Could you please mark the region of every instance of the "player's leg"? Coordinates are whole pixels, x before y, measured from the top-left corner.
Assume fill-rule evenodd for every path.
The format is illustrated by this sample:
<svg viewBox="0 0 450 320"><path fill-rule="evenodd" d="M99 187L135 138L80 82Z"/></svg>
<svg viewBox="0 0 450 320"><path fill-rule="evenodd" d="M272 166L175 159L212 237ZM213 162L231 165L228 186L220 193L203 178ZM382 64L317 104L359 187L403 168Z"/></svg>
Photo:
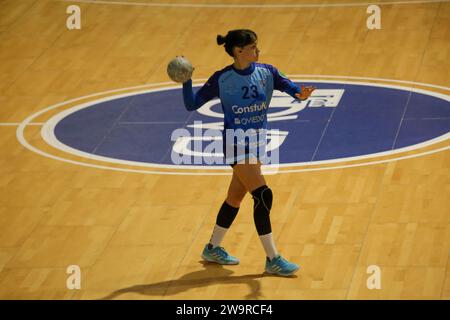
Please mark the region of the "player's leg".
<svg viewBox="0 0 450 320"><path fill-rule="evenodd" d="M244 186L240 181L238 177L233 173L232 179L229 186L227 196L221 207L219 211L216 219L216 223L210 242L210 248L220 246L221 243L226 233L230 227L234 220L238 212L241 202L245 196L247 192Z"/></svg>
<svg viewBox="0 0 450 320"><path fill-rule="evenodd" d="M210 241L204 249L202 256L205 260L222 264L235 264L240 263L238 259L227 254L226 252L220 245L224 237L234 220L238 212L241 203L247 191L236 175L233 173L232 179L230 183L226 200L223 203L217 215L216 222Z"/></svg>
<svg viewBox="0 0 450 320"><path fill-rule="evenodd" d="M272 273L285 276L289 276L298 270L299 268L296 264L290 263L280 256L275 245L272 232L270 217L270 212L272 207L273 197L272 190L268 187L264 177L261 171L261 163L254 164L248 163L234 165L234 172L247 190L250 190L254 201L254 221L258 234L267 256L266 263L266 271Z"/></svg>

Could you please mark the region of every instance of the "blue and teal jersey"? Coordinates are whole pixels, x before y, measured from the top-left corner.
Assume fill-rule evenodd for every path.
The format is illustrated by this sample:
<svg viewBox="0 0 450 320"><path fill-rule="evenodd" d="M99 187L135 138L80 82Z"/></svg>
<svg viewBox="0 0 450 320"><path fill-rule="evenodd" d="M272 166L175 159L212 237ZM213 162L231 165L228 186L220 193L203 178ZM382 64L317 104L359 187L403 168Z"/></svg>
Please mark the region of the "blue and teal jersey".
<svg viewBox="0 0 450 320"><path fill-rule="evenodd" d="M247 69L241 70L235 69L232 65L228 66L221 70L214 73L202 87L194 94L192 88L192 81L190 80L183 84L183 96L186 109L190 111L198 109L207 102L215 98L220 99L224 116L224 129L241 129L245 131L249 129L267 129L267 113L274 89L287 93L295 98L295 93L300 93L300 89L290 80L270 64L252 63Z"/></svg>

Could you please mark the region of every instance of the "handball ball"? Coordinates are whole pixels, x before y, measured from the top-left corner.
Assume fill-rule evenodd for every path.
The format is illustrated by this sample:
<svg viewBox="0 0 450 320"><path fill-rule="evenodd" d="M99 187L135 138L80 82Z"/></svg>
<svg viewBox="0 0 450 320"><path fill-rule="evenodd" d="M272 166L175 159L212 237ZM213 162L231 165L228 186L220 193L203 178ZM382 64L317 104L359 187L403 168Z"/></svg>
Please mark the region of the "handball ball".
<svg viewBox="0 0 450 320"><path fill-rule="evenodd" d="M167 67L167 71L169 78L175 82L182 83L183 83L187 81L192 78L191 77L193 72L193 67L189 60L188 60L182 56L177 56L177 57L170 61Z"/></svg>

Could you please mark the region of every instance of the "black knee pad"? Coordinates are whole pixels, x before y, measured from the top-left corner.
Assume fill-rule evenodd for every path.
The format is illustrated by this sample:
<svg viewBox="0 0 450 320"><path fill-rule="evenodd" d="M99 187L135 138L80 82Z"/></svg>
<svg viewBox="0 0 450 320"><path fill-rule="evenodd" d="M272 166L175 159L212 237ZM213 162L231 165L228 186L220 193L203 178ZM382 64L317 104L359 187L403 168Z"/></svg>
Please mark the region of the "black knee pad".
<svg viewBox="0 0 450 320"><path fill-rule="evenodd" d="M270 211L272 206L273 196L271 189L266 185L264 185L251 192L254 200L254 220L257 231L259 236L271 233Z"/></svg>
<svg viewBox="0 0 450 320"><path fill-rule="evenodd" d="M272 206L273 198L273 194L271 189L266 185L264 185L252 191L252 195L254 200L254 209L255 209L260 206L263 206L266 211L270 212Z"/></svg>

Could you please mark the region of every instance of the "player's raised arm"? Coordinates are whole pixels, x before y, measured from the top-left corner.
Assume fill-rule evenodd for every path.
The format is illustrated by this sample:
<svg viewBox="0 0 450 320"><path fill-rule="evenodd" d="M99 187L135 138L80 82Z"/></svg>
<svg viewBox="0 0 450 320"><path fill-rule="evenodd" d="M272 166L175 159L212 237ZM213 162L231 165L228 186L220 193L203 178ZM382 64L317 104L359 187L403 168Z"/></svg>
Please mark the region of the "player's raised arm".
<svg viewBox="0 0 450 320"><path fill-rule="evenodd" d="M190 79L184 83L183 84L183 97L185 108L189 111L193 111L201 107L206 101L202 99L201 95L197 94L194 93L192 87L192 80Z"/></svg>
<svg viewBox="0 0 450 320"><path fill-rule="evenodd" d="M193 92L192 85L192 80L190 79L183 83L183 97L185 106L188 111L192 111L197 109L207 102L219 96L219 91L217 81L218 72L211 76L205 84L195 93Z"/></svg>

